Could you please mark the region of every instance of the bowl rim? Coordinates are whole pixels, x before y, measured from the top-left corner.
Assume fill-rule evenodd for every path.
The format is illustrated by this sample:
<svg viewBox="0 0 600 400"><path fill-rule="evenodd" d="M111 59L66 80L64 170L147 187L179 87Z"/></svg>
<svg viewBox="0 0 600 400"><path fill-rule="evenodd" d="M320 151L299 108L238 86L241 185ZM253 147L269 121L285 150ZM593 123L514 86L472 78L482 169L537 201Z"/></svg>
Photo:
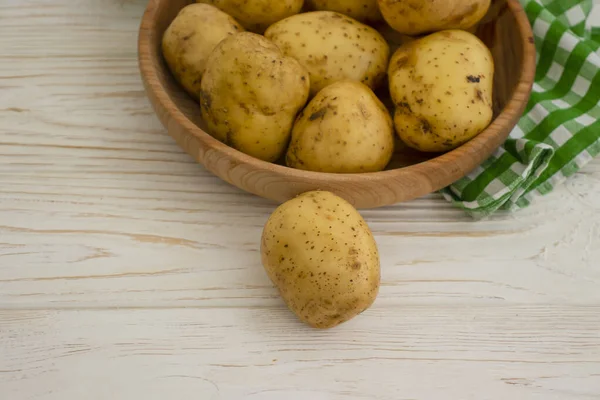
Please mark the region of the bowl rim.
<svg viewBox="0 0 600 400"><path fill-rule="evenodd" d="M442 184L432 185L428 188L419 188L420 196L440 189L463 177L477 167L489 156L489 151L480 151L491 148L497 149L506 139L522 115L530 96L535 74L535 49L532 29L524 9L518 0L506 0L506 6L513 15L517 23L522 44L522 61L519 78L511 97L502 110L485 130L469 141L455 149L419 163L403 167L376 172L356 173L331 173L306 171L264 161L245 154L219 141L206 132L186 116L173 101L167 90L160 82L158 71L153 65L153 59L162 55L153 43L156 26L158 2L167 0L150 0L141 20L138 36L138 64L145 86L162 108L188 132L194 136L204 148L204 152L213 151L218 152L233 165L245 164L257 172L262 171L295 181L311 182L317 186L321 183L329 185L351 183L359 185L363 182L376 183L384 183L410 175L433 176L440 173L441 166L451 167L446 169ZM456 161L466 157L474 160L468 169ZM145 51L151 57L140 57Z"/></svg>

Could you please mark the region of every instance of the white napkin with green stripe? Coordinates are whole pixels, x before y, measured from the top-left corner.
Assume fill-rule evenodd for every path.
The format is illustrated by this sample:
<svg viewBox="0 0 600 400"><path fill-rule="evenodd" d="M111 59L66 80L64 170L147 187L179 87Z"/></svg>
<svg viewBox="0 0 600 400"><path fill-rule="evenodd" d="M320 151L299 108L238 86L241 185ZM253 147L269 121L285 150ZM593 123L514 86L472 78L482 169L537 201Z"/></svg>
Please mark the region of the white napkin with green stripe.
<svg viewBox="0 0 600 400"><path fill-rule="evenodd" d="M600 0L521 0L533 28L537 53L537 71L530 101L523 116L504 145L475 171L441 191L446 198L475 218L483 218L500 209L513 210L528 206L536 196L546 194L576 172L600 153L600 4Z"/></svg>

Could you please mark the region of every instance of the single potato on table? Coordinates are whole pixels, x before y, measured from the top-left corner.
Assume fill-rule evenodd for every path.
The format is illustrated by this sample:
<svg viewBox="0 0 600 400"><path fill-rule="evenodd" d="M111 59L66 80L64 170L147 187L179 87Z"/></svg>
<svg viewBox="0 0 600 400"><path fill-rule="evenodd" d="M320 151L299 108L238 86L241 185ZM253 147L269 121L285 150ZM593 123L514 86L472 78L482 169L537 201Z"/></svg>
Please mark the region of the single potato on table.
<svg viewBox="0 0 600 400"><path fill-rule="evenodd" d="M391 159L394 149L394 134L392 120L386 107L366 85L355 81L342 81L333 84L320 91L298 117L293 129L291 142L286 157L287 165L294 168L319 172L346 173L375 172L383 170Z"/></svg>
<svg viewBox="0 0 600 400"><path fill-rule="evenodd" d="M378 249L372 234L362 217L348 202L329 192L316 191L305 193L285 203L275 210L264 227L261 243L262 263L270 279L277 287L284 301L300 320L316 328L330 328L351 319L372 305L379 291L380 279L380 265Z"/></svg>
<svg viewBox="0 0 600 400"><path fill-rule="evenodd" d="M469 29L479 22L486 14L490 6L491 0L378 0L381 12L384 18L391 27L402 34L411 35L418 35L431 32L453 29Z"/></svg>
<svg viewBox="0 0 600 400"><path fill-rule="evenodd" d="M238 20L245 28L253 32L262 33L271 25L280 20L298 13L301 11L304 0L196 0L197 2L214 5Z"/></svg>
<svg viewBox="0 0 600 400"><path fill-rule="evenodd" d="M493 59L488 47L475 36L462 30L450 30L436 33L400 47L391 59L388 75L391 95L395 106L394 122L397 133L404 143L411 147L424 152L441 152L450 150L463 144L484 130L493 118L492 99L494 68Z"/></svg>
<svg viewBox="0 0 600 400"><path fill-rule="evenodd" d="M311 10L324 11L333 11L341 13L353 18L361 22L367 22L371 23L378 22L383 20L377 1L378 0L306 0L307 8Z"/></svg>
<svg viewBox="0 0 600 400"><path fill-rule="evenodd" d="M225 39L215 49L209 58L202 81L200 97L202 117L208 127L208 132L217 139L242 152L265 161L273 162L282 156L288 143L294 120L297 114L307 102L310 83L307 71L293 58L284 56L276 45L258 34L243 32Z"/></svg>
<svg viewBox="0 0 600 400"><path fill-rule="evenodd" d="M296 58L310 72L312 96L322 89L335 82L348 79L362 82L371 88L376 88L384 79L389 58L389 47L382 35L374 29L340 13L325 11L316 11L296 15L285 19L273 25L265 32L265 36L279 46L286 55Z"/></svg>
<svg viewBox="0 0 600 400"><path fill-rule="evenodd" d="M183 8L165 31L162 42L162 52L167 63L174 76L187 92L195 98L199 97L202 76L209 56L219 42L228 37L245 29L231 17L217 8L206 4L192 4Z"/></svg>

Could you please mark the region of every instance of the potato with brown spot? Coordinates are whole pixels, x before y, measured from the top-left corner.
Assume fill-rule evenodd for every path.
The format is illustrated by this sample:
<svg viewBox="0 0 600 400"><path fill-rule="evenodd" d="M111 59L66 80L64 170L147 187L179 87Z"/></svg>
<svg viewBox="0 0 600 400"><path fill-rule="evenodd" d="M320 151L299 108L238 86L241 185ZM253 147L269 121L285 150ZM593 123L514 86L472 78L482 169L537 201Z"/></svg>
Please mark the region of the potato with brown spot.
<svg viewBox="0 0 600 400"><path fill-rule="evenodd" d="M383 20L377 1L378 0L306 0L306 5L309 10L324 11L334 11L348 16L364 23L372 23L379 22Z"/></svg>
<svg viewBox="0 0 600 400"><path fill-rule="evenodd" d="M384 18L391 27L402 34L411 35L417 35L444 30L455 29L462 29L467 30L477 24L486 14L491 5L491 0L378 0L379 6Z"/></svg>
<svg viewBox="0 0 600 400"><path fill-rule="evenodd" d="M296 15L283 20L273 25L265 32L265 36L279 46L286 55L296 58L310 72L311 82L311 94L313 95L330 84L343 80L353 80L361 82L372 88L379 86L384 80L389 56L389 47L382 35L374 29L340 13L325 11L315 11Z"/></svg>
<svg viewBox="0 0 600 400"><path fill-rule="evenodd" d="M392 157L394 149L394 134L392 120L386 107L366 85L353 81L341 81L328 86L317 94L298 118L293 128L291 142L287 152L286 161L287 165L294 168L319 172L344 173L376 172L384 169Z"/></svg>
<svg viewBox="0 0 600 400"><path fill-rule="evenodd" d="M340 197L326 191L314 191L305 193L283 204L275 210L267 222L262 233L261 248L262 262L268 276L277 287L284 301L300 320L316 328L331 328L351 319L371 306L378 294L380 282L380 264L377 246L369 227L354 207Z"/></svg>
<svg viewBox="0 0 600 400"><path fill-rule="evenodd" d="M303 6L304 0L197 0L198 3L207 3L215 6L237 19L245 28L253 32L262 33L271 25L276 22L300 12Z"/></svg>
<svg viewBox="0 0 600 400"><path fill-rule="evenodd" d="M463 30L452 30L439 32L401 46L392 57L388 73L391 96L395 105L394 124L397 133L405 144L415 149L426 152L444 152L458 147L482 132L489 124L493 117L492 99L494 70L493 58L488 48L475 36Z"/></svg>
<svg viewBox="0 0 600 400"><path fill-rule="evenodd" d="M310 80L307 72L295 59L283 55L277 46L262 36L247 31L230 37L221 42L209 57L202 83L200 99L202 116L212 136L238 150L259 159L272 162L281 157L285 151L296 115L306 103L309 93Z"/></svg>
<svg viewBox="0 0 600 400"><path fill-rule="evenodd" d="M210 54L220 41L245 29L230 16L213 6L205 4L192 4L183 8L171 23L164 33L162 41L162 51L168 66L176 79L190 95L195 98L199 97L202 76L204 72L207 60Z"/></svg>

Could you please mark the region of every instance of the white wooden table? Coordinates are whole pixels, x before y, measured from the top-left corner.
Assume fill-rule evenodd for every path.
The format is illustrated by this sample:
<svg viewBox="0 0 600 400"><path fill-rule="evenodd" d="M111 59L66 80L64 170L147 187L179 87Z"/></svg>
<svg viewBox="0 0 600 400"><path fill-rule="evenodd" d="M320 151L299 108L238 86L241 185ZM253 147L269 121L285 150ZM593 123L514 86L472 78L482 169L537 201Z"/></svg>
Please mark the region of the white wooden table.
<svg viewBox="0 0 600 400"><path fill-rule="evenodd" d="M216 179L184 154L158 123L144 95L137 68L136 35L145 0L0 0L0 400L50 399L312 399L600 399L600 162L593 163L559 190L516 215L502 214L477 224L435 195L393 207L363 212L379 243L382 261L382 289L372 309L332 331L315 331L299 323L283 304L261 268L259 253L260 232L275 204L240 191Z"/></svg>

